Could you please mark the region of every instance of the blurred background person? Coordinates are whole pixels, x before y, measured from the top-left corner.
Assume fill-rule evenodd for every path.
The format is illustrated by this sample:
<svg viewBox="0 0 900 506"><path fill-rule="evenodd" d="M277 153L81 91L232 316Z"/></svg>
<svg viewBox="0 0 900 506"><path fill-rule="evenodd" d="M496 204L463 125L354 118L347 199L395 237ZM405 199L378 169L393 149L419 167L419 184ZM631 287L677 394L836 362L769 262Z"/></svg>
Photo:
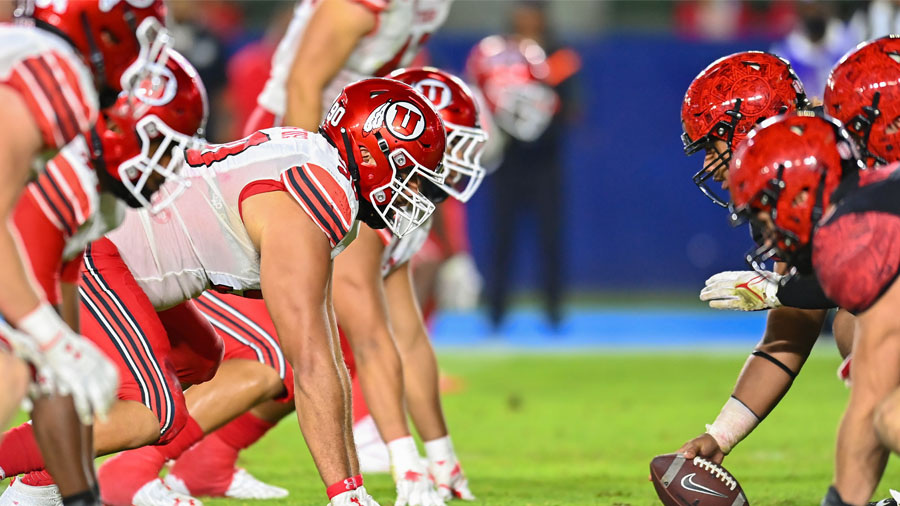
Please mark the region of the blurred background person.
<svg viewBox="0 0 900 506"><path fill-rule="evenodd" d="M514 5L511 14L512 33L507 36L487 38L474 48L466 68L484 94L498 127L506 139L502 162L490 181L493 221L490 248L491 276L487 285L490 319L495 328L500 326L506 314L510 289L510 270L515 254L515 234L526 213L531 213L537 223L536 236L542 280L540 285L546 315L554 329L562 321L562 292L563 274L562 241L565 235L561 194L564 172L561 150L561 139L572 107L571 78L580 64L574 51L560 47L548 29L545 2L523 1Z"/></svg>
<svg viewBox="0 0 900 506"><path fill-rule="evenodd" d="M848 4L826 0L800 0L795 3L797 19L793 29L784 39L777 42L771 48L772 52L790 61L799 78L803 82L810 97L814 99L821 99L829 72L835 63L848 51L861 42L863 36L840 16L848 14L845 8Z"/></svg>

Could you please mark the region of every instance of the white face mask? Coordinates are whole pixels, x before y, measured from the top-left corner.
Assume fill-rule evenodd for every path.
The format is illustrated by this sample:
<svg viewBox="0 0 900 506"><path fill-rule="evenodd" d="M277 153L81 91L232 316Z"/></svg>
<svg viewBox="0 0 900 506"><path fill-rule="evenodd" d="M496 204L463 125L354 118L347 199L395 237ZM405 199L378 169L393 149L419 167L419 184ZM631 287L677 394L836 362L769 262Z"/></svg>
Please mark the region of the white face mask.
<svg viewBox="0 0 900 506"><path fill-rule="evenodd" d="M488 136L483 129L456 125L449 123L444 123L447 130L447 148L444 158L444 164L448 173L444 183L437 185L451 196L462 202L467 202L479 187L486 173L480 162Z"/></svg>
<svg viewBox="0 0 900 506"><path fill-rule="evenodd" d="M388 159L393 172L393 176L387 185L377 188L370 192L369 199L392 233L398 237L402 237L423 224L428 220L435 209L434 204L420 193L418 186L420 177L425 177L434 181L429 175L434 173L416 161L405 148L399 148L389 153ZM443 172L442 168L438 166L437 171ZM443 184L443 178L440 182L435 184ZM389 192L390 199L386 198Z"/></svg>

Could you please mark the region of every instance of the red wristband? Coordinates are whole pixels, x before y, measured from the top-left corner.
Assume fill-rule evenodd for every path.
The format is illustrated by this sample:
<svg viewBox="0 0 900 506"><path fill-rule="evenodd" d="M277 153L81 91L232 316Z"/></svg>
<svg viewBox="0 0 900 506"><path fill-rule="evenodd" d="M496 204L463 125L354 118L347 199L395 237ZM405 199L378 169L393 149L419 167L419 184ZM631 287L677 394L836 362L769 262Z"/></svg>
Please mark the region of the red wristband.
<svg viewBox="0 0 900 506"><path fill-rule="evenodd" d="M354 478L350 477L339 482L333 484L326 488L326 492L330 500L336 496L342 493L349 491L355 490L358 486Z"/></svg>
<svg viewBox="0 0 900 506"><path fill-rule="evenodd" d="M360 474L355 476L354 475L353 479L355 482L357 488L363 486L363 476Z"/></svg>

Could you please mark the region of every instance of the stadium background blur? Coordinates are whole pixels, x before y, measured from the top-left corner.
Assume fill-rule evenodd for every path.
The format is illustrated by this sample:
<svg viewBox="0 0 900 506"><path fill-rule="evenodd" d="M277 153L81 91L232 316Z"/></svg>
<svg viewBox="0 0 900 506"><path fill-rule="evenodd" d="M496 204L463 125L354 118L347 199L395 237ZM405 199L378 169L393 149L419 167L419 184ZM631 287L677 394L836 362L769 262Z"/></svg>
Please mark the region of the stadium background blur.
<svg viewBox="0 0 900 506"><path fill-rule="evenodd" d="M555 0L543 3L554 38L581 57L563 137L562 279L567 301L564 323L554 330L533 306L540 273L533 218L521 224L510 281L520 303L501 329L491 329L486 312L439 314L433 326L443 371L449 376L445 406L455 441L481 504L656 504L655 496L647 479L647 464L653 455L672 451L711 421L727 397L740 366L764 330L765 312L744 314L710 310L696 298L705 278L722 270L744 270L743 252L751 245L745 228L730 229L725 212L706 199L690 181L702 160L683 156L679 110L685 89L696 74L715 59L740 50L774 48L793 62L811 97L821 97L826 72L847 49L868 38L900 32L899 1L748 1L732 0L636 1ZM782 404L726 462L755 504L817 504L831 479L835 429L846 399L846 390L833 376L840 359L832 346L820 346ZM235 140L268 74L268 59L289 19L293 1L169 0L176 23L176 44L200 68L213 100L210 140ZM448 70L461 73L468 50L484 36L509 32L513 0L456 0L447 23L427 45L430 61ZM320 493L313 469L293 423L284 423L241 461L261 479L291 488L291 499L266 504L301 504ZM496 189L491 177L467 207L472 252L483 275L490 280L491 196ZM378 498L392 496L391 479L377 475L366 480ZM893 459L879 493L897 485L897 463ZM8 17L14 1L0 0L0 15ZM471 353L475 344L485 351L499 346L504 353ZM526 205L536 196L518 195ZM213 500L207 504L238 504Z"/></svg>
<svg viewBox="0 0 900 506"><path fill-rule="evenodd" d="M571 85L572 92L566 112L559 170L563 171L561 282L568 302L561 334L581 342L628 342L653 330L671 334L676 329L715 338L743 333L749 341L758 339L762 315L742 319L739 315L702 315L702 322L690 317L675 325L650 323L633 330L633 317L621 323L635 335L623 337L615 323L603 326L611 331L596 335L597 308L622 302L702 309L695 297L707 276L723 270L744 269L743 252L750 246L746 230L729 228L726 214L698 192L690 180L701 160L682 156L680 109L683 93L692 78L715 58L744 49L770 50L775 46L794 63L811 96L820 98L828 68L860 40L890 32L895 13L893 1L752 1L726 0L649 1L593 1L559 0L536 3L545 10L552 39L577 51L582 64ZM214 99L209 138L223 142L237 138L267 74L268 58L290 18L291 1L172 0L176 45L199 67ZM519 1L456 0L446 25L426 45L428 61L461 74L469 50L484 36L511 31L510 14ZM534 216L519 223L510 280L511 288L527 305L540 287L540 263ZM488 283L494 278L490 253L493 229L491 199L499 186L490 178L468 206L470 240L475 261ZM540 315L518 312L495 334L482 316L437 319L437 337L518 336L537 326L541 335L551 330ZM532 206L535 194L516 195L524 206ZM710 317L725 326L709 327Z"/></svg>

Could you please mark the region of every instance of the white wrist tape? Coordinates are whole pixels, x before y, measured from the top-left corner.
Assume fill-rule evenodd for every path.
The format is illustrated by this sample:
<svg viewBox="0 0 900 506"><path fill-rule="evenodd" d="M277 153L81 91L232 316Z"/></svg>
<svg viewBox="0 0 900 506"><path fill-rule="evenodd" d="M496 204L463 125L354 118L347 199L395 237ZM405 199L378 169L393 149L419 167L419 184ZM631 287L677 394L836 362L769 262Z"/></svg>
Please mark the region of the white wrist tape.
<svg viewBox="0 0 900 506"><path fill-rule="evenodd" d="M760 420L753 412L742 403L733 397L729 397L713 424L706 426L707 432L715 439L723 453L727 454L759 424Z"/></svg>
<svg viewBox="0 0 900 506"><path fill-rule="evenodd" d="M415 441L411 436L401 437L387 443L392 467L394 472L402 472L419 469L422 465Z"/></svg>
<svg viewBox="0 0 900 506"><path fill-rule="evenodd" d="M33 338L43 350L51 346L70 329L49 304L43 303L27 315L19 322L18 329Z"/></svg>

